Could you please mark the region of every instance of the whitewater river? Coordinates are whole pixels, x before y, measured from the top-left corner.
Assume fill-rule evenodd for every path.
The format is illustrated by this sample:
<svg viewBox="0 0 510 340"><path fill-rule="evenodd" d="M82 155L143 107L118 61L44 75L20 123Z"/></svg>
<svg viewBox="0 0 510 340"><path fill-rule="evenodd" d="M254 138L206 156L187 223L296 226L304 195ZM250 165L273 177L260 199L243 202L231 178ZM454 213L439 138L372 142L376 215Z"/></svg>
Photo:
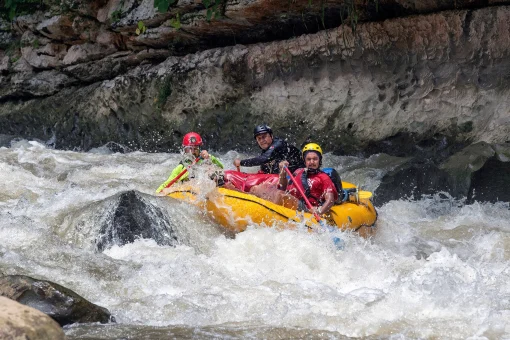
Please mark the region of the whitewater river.
<svg viewBox="0 0 510 340"><path fill-rule="evenodd" d="M492 339L510 338L510 211L508 203L465 205L442 194L415 201L392 201L379 208L378 234L368 241L351 234L340 233L345 243L343 251L334 247L329 234L311 234L301 229L282 231L254 225L234 238L224 235L221 229L194 207L166 198L152 195L179 160L181 155L144 153L113 154L105 149L97 149L87 153L52 150L36 142L20 141L7 148L0 148L0 273L27 275L61 284L94 303L107 308L116 318L117 324L76 325L64 328L68 339L267 338L316 338L339 339L350 337L405 339L409 338ZM130 190L138 190L146 201L162 209L169 217L179 241L177 246L158 246L154 240L142 239L123 246L114 246L101 253L94 250L99 226L107 222L109 208L120 194ZM337 168L344 180L363 185L363 189L373 191L381 177L397 161L380 154L365 159L327 155L325 165ZM236 152L215 154L231 169Z"/></svg>

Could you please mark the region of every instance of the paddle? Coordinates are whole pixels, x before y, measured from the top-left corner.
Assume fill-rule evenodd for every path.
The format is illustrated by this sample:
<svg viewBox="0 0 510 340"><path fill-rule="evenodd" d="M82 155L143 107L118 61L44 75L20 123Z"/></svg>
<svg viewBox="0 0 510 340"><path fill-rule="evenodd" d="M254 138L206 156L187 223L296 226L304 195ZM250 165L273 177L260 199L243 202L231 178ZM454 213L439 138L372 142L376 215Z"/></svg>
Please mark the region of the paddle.
<svg viewBox="0 0 510 340"><path fill-rule="evenodd" d="M295 178L287 167L286 165L284 168L287 173L294 184L295 182L295 186L300 194L303 198L307 206L307 207L310 211L312 210L312 206L310 202L306 196L299 182L296 181ZM315 218L319 223L322 227L330 231L334 231L332 227L326 226L328 225L324 223L324 221L315 211L313 214ZM344 243L342 239L338 237L334 236L336 237L333 237L333 242L337 248L341 250L344 249Z"/></svg>
<svg viewBox="0 0 510 340"><path fill-rule="evenodd" d="M199 155L189 166L188 166L180 173L170 182L164 187L167 188L174 184L177 181L187 172L189 168L190 168L198 162L201 158Z"/></svg>

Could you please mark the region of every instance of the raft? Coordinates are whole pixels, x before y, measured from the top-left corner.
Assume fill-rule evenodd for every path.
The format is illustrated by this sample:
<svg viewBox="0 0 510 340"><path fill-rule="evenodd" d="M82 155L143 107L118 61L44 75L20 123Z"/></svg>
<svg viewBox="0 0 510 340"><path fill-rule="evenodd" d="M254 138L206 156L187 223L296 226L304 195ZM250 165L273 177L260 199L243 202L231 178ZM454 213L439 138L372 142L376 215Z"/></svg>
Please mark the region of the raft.
<svg viewBox="0 0 510 340"><path fill-rule="evenodd" d="M293 228L299 223L305 223L310 230L318 229L319 225L312 214L290 209L244 192L218 187L207 193L204 198L198 198L200 190L188 184L181 184L173 187L167 196L177 199L190 202L202 209L220 225L230 231L236 233L244 231L251 224L265 225L270 227L275 226L286 228ZM335 226L342 230L351 230L366 238L375 235L377 214L369 198L359 198L354 194L349 195L347 200L332 207L329 216L326 220L329 225ZM356 188L352 183L342 182L343 189Z"/></svg>

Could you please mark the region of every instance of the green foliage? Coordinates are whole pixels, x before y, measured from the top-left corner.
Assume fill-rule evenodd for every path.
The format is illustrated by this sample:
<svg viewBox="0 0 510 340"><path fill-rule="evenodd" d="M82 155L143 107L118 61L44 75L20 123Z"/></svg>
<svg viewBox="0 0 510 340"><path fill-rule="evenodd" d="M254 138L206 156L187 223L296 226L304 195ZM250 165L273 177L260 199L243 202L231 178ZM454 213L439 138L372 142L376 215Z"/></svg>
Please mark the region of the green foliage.
<svg viewBox="0 0 510 340"><path fill-rule="evenodd" d="M43 7L43 0L0 0L0 15L6 19L12 20L16 17L21 15L33 13L37 10Z"/></svg>
<svg viewBox="0 0 510 340"><path fill-rule="evenodd" d="M176 3L177 3L178 0L154 0L154 7L157 8L160 13L164 13L167 12L168 8L172 5Z"/></svg>
<svg viewBox="0 0 510 340"><path fill-rule="evenodd" d="M222 0L202 0L202 2L207 10L206 11L206 17L207 21L211 21L212 17L217 18L221 16L221 8Z"/></svg>
<svg viewBox="0 0 510 340"><path fill-rule="evenodd" d="M124 5L124 0L121 0L118 7L115 11L113 11L110 17L112 22L117 22L121 19L122 15L122 9Z"/></svg>
<svg viewBox="0 0 510 340"><path fill-rule="evenodd" d="M181 28L181 24L180 17L179 13L177 13L176 18L172 18L170 21L170 25L174 28L178 30Z"/></svg>
<svg viewBox="0 0 510 340"><path fill-rule="evenodd" d="M116 10L112 12L111 17L112 22L118 22L120 19L122 15L122 11L119 9L120 10Z"/></svg>
<svg viewBox="0 0 510 340"><path fill-rule="evenodd" d="M143 21L139 21L137 25L137 27L136 31L135 31L137 35L144 34L146 32L147 28L144 24Z"/></svg>

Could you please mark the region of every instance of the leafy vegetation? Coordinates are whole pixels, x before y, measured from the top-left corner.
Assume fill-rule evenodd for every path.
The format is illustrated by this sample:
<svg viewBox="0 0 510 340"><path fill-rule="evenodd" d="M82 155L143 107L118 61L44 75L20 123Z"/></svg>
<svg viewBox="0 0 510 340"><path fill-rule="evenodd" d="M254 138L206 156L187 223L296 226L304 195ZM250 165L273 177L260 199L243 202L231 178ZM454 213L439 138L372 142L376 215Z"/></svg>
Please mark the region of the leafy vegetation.
<svg viewBox="0 0 510 340"><path fill-rule="evenodd" d="M144 21L138 21L137 28L135 32L138 35L142 34L146 32L147 28L143 22Z"/></svg>
<svg viewBox="0 0 510 340"><path fill-rule="evenodd" d="M154 7L158 9L158 11L162 13L167 12L169 7L175 3L177 3L178 0L154 0Z"/></svg>
<svg viewBox="0 0 510 340"><path fill-rule="evenodd" d="M111 16L110 17L112 22L118 22L121 18L123 13L122 9L124 5L124 0L121 0L116 10L112 12Z"/></svg>
<svg viewBox="0 0 510 340"><path fill-rule="evenodd" d="M44 7L44 4L42 0L0 0L0 15L4 18L9 20L13 20L16 16L33 13L33 12Z"/></svg>
<svg viewBox="0 0 510 340"><path fill-rule="evenodd" d="M181 24L180 17L179 13L177 13L176 17L171 19L170 21L170 25L174 28L178 30L181 28Z"/></svg>

